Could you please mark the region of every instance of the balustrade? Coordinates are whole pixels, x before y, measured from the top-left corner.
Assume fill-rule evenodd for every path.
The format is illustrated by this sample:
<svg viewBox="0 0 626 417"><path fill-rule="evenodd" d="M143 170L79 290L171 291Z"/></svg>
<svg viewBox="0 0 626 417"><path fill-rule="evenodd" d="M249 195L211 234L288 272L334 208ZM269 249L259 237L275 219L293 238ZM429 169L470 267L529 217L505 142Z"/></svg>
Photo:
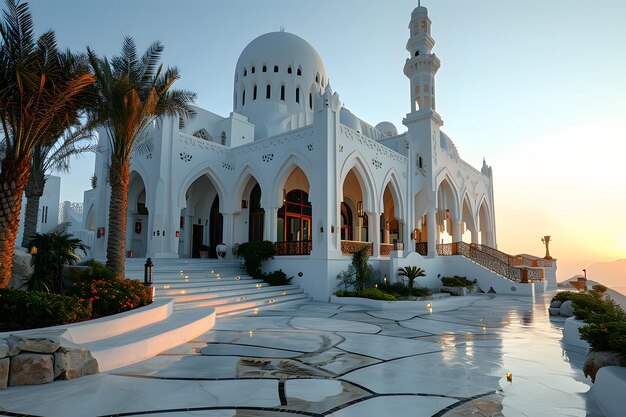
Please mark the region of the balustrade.
<svg viewBox="0 0 626 417"><path fill-rule="evenodd" d="M423 256L427 256L428 254L428 242L416 242L415 247L415 251L419 254Z"/></svg>
<svg viewBox="0 0 626 417"><path fill-rule="evenodd" d="M276 242L274 243L275 249L275 255L280 256L306 255L310 255L312 248L312 243L309 239L309 241L290 241Z"/></svg>
<svg viewBox="0 0 626 417"><path fill-rule="evenodd" d="M404 247L403 243L390 244L388 243L381 243L380 246L380 256L390 256L390 253L395 250L402 250L405 248ZM395 247L396 249L393 248Z"/></svg>
<svg viewBox="0 0 626 417"><path fill-rule="evenodd" d="M368 251L367 253L369 257L373 255L373 242L352 241L346 240L341 240L341 250L343 255L350 255L355 252L359 251L362 247L368 247Z"/></svg>

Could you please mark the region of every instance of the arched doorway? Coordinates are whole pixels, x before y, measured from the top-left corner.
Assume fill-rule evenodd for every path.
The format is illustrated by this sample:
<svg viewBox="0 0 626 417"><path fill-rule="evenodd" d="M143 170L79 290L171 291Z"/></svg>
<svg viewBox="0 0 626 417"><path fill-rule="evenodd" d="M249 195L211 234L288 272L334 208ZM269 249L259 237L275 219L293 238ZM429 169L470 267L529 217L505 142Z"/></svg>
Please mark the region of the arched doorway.
<svg viewBox="0 0 626 417"><path fill-rule="evenodd" d="M249 232L248 241L262 241L264 236L264 219L265 211L261 206L261 189L258 182L253 188L250 194L249 202Z"/></svg>
<svg viewBox="0 0 626 417"><path fill-rule="evenodd" d="M278 211L278 241L292 242L311 241L311 232L312 206L308 199L308 193L302 190L296 189L287 193L285 197L285 203Z"/></svg>
<svg viewBox="0 0 626 417"><path fill-rule="evenodd" d="M353 220L352 211L346 202L341 202L341 240L353 240Z"/></svg>
<svg viewBox="0 0 626 417"><path fill-rule="evenodd" d="M127 220L126 241L127 255L135 257L145 257L147 252L148 238L148 227L149 213L147 205L145 184L141 176L134 170L130 176L127 210Z"/></svg>
<svg viewBox="0 0 626 417"><path fill-rule="evenodd" d="M211 208L210 215L209 238L209 258L217 258L216 247L222 242L223 236L223 216L219 210L219 196L217 195L214 199Z"/></svg>

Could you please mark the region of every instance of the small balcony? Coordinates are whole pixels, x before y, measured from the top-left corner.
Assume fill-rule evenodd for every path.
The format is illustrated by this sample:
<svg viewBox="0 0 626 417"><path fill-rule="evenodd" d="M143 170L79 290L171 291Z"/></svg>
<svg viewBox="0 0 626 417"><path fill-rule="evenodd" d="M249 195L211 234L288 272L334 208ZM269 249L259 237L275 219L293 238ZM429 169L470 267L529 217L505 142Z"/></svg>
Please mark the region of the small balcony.
<svg viewBox="0 0 626 417"><path fill-rule="evenodd" d="M289 256L306 255L310 255L312 248L312 241L308 240L309 241L291 241L275 242L275 256Z"/></svg>

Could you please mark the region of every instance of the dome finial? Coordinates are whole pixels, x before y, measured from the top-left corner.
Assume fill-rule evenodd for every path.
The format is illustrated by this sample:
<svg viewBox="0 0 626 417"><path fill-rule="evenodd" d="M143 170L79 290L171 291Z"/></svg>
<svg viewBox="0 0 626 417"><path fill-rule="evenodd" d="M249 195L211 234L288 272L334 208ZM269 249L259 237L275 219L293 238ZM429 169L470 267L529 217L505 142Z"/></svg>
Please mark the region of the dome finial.
<svg viewBox="0 0 626 417"><path fill-rule="evenodd" d="M285 32L285 27L281 25L279 29L280 32Z"/></svg>

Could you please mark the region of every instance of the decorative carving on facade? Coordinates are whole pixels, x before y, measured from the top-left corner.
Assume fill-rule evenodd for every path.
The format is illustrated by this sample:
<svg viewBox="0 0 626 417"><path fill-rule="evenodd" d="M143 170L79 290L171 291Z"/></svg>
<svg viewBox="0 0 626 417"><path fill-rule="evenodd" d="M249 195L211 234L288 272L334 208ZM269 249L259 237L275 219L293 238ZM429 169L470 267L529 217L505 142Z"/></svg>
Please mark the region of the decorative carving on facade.
<svg viewBox="0 0 626 417"><path fill-rule="evenodd" d="M181 152L180 155L180 159L184 161L185 162L189 162L192 160L193 156L185 152Z"/></svg>
<svg viewBox="0 0 626 417"><path fill-rule="evenodd" d="M372 164L375 168L379 169L382 168L382 162L374 158L372 160Z"/></svg>
<svg viewBox="0 0 626 417"><path fill-rule="evenodd" d="M341 240L341 251L343 255L349 255L360 250L364 247L368 248L367 253L369 257L373 255L373 242L352 241L346 240Z"/></svg>
<svg viewBox="0 0 626 417"><path fill-rule="evenodd" d="M313 151L314 149L314 145L311 143L307 145L308 152L309 151Z"/></svg>
<svg viewBox="0 0 626 417"><path fill-rule="evenodd" d="M240 156L260 150L269 148L277 145L286 144L299 141L313 136L314 130L310 125L305 127L271 137L240 146L232 150L232 154L235 156Z"/></svg>
<svg viewBox="0 0 626 417"><path fill-rule="evenodd" d="M227 170L233 171L235 169L233 165L229 163L223 162L222 163L222 168L223 168Z"/></svg>
<svg viewBox="0 0 626 417"><path fill-rule="evenodd" d="M228 148L206 140L182 133L179 133L179 140L183 146L189 146L217 153L224 154L228 154Z"/></svg>
<svg viewBox="0 0 626 417"><path fill-rule="evenodd" d="M341 134L345 137L356 142L376 152L377 155L385 157L396 162L406 163L408 159L404 156L381 144L342 124L340 126Z"/></svg>
<svg viewBox="0 0 626 417"><path fill-rule="evenodd" d="M261 156L262 161L267 163L273 160L274 159L274 155L273 153L269 153Z"/></svg>

